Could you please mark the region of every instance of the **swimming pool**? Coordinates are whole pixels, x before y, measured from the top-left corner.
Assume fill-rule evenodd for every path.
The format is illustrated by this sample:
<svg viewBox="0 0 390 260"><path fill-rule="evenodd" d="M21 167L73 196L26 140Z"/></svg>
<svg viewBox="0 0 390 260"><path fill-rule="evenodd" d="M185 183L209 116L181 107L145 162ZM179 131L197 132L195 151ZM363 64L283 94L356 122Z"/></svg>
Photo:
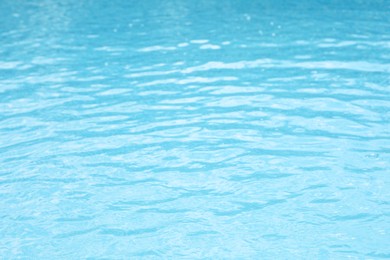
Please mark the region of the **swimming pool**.
<svg viewBox="0 0 390 260"><path fill-rule="evenodd" d="M389 258L390 80L390 10L388 1L267 1L148 1L36 0L28 1L2 0L0 6L0 253L1 259L119 259L142 258L317 259L366 259Z"/></svg>

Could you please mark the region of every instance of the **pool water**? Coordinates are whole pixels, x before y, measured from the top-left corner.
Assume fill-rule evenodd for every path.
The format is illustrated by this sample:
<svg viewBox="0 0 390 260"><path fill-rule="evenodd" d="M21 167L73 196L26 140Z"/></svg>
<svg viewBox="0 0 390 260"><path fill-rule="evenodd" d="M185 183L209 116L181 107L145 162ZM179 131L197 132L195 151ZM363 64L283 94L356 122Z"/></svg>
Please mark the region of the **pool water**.
<svg viewBox="0 0 390 260"><path fill-rule="evenodd" d="M377 259L390 257L390 1L342 1L235 1L231 0L167 1L17 0L1 0L0 8L0 259L7 259L182 259Z"/></svg>

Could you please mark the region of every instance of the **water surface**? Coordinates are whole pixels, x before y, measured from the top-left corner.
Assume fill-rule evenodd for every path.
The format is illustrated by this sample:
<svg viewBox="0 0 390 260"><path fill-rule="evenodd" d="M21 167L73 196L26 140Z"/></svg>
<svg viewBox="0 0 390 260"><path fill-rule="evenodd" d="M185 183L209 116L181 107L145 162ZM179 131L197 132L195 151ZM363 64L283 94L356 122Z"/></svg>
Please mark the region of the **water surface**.
<svg viewBox="0 0 390 260"><path fill-rule="evenodd" d="M298 4L284 1L156 1L2 0L0 5L0 255L2 259L115 259L141 258L320 259L366 259L389 258L390 171L390 9L388 1L303 1Z"/></svg>

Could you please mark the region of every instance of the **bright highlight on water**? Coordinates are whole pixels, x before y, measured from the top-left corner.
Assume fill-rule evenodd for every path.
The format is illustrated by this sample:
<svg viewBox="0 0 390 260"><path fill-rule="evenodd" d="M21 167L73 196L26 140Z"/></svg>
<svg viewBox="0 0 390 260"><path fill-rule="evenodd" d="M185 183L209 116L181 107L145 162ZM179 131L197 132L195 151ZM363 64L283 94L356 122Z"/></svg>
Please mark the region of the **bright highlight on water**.
<svg viewBox="0 0 390 260"><path fill-rule="evenodd" d="M179 1L1 0L0 8L0 259L381 259L390 258L390 182L390 2L385 0L307 1L236 0Z"/></svg>

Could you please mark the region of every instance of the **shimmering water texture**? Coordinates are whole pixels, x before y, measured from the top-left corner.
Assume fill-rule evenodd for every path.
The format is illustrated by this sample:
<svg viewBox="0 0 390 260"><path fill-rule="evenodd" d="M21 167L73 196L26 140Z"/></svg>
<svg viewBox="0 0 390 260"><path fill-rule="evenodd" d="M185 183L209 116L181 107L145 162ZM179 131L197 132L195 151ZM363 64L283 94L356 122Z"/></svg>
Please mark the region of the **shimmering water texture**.
<svg viewBox="0 0 390 260"><path fill-rule="evenodd" d="M0 8L0 259L7 259L298 259L371 259L390 258L390 12L389 1L244 1L234 0L167 1L17 0L1 0Z"/></svg>

